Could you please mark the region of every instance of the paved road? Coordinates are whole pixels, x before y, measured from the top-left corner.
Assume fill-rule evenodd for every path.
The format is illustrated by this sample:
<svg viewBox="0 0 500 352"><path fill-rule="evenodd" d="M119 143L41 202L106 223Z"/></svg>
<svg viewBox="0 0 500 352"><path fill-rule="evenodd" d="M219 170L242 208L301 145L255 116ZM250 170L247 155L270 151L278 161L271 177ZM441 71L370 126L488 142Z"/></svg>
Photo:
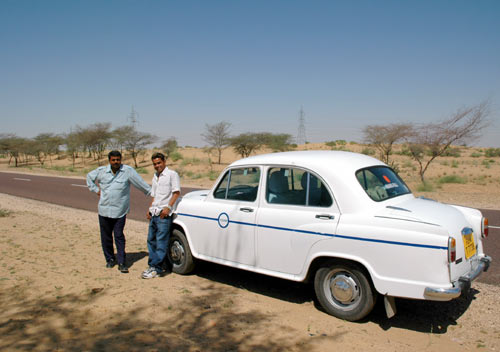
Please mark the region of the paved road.
<svg viewBox="0 0 500 352"><path fill-rule="evenodd" d="M33 199L80 209L88 210L97 212L97 204L98 198L96 194L89 192L84 179L57 177L40 176L24 174L0 172L0 193L4 193L21 197ZM494 284L500 286L500 210L482 210L484 216L488 217L491 228L489 237L484 242L485 252L493 258L493 264L489 271L481 276L479 281ZM145 212L150 203L150 198L145 195L131 186L131 210L128 218L145 221ZM193 188L182 188L182 195L195 189Z"/></svg>

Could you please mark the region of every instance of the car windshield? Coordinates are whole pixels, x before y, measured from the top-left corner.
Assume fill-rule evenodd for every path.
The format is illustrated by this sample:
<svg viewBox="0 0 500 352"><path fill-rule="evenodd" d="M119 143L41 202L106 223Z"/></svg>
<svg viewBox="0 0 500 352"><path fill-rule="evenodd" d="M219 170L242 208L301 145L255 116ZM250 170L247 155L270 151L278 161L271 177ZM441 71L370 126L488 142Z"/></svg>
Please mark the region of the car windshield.
<svg viewBox="0 0 500 352"><path fill-rule="evenodd" d="M411 193L409 189L406 185L393 170L388 167L382 166L378 166L359 170L356 172L356 176L360 184L373 201L380 201L406 194Z"/></svg>

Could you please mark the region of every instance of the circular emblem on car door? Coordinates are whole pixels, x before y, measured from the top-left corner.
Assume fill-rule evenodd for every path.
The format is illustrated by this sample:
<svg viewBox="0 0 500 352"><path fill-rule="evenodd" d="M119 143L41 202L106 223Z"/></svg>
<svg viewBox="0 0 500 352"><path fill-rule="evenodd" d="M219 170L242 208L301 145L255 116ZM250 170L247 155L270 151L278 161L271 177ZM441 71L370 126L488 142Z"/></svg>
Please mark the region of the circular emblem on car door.
<svg viewBox="0 0 500 352"><path fill-rule="evenodd" d="M221 228L226 228L229 224L229 218L228 214L223 212L224 213L220 213L220 214L218 217L218 223Z"/></svg>

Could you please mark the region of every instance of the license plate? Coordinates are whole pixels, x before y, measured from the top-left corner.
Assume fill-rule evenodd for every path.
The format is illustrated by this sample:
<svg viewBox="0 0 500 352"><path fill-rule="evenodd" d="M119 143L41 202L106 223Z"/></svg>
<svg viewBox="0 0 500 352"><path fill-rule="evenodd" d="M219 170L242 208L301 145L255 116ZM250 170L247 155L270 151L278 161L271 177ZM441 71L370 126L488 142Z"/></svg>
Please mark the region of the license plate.
<svg viewBox="0 0 500 352"><path fill-rule="evenodd" d="M476 248L473 236L473 233L468 233L470 234L462 235L465 251L465 255L466 259L468 259L474 255L476 254Z"/></svg>

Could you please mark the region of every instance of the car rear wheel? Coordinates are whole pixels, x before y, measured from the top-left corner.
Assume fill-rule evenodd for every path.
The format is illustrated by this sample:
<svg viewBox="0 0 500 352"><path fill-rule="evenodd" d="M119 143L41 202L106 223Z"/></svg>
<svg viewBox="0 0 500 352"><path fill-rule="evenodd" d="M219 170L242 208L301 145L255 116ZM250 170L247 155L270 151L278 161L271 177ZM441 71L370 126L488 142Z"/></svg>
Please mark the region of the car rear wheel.
<svg viewBox="0 0 500 352"><path fill-rule="evenodd" d="M178 274L187 274L193 271L195 266L195 263L190 250L189 244L183 232L175 228L172 232L169 242L169 248L168 253L170 261L172 264L172 271Z"/></svg>
<svg viewBox="0 0 500 352"><path fill-rule="evenodd" d="M326 264L316 272L314 284L316 295L322 307L330 314L339 318L350 321L356 321L361 319L370 313L374 306L376 301L376 291L373 289L369 279L362 268L355 264L335 263L331 262Z"/></svg>

